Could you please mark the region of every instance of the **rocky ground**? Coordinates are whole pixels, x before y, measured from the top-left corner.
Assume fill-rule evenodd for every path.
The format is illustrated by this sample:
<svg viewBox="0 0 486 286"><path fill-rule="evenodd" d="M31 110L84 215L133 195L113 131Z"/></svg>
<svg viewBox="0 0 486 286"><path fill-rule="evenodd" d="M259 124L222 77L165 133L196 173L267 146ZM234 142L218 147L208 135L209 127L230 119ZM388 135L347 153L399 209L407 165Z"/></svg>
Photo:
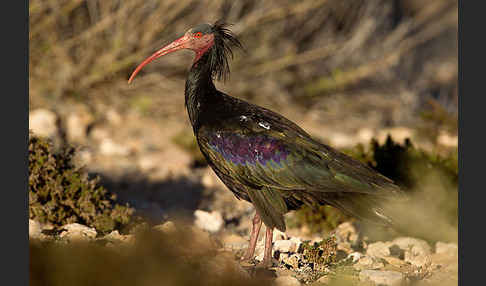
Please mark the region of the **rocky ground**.
<svg viewBox="0 0 486 286"><path fill-rule="evenodd" d="M263 257L263 241L261 236L257 246L255 260L248 263L239 261L248 244L249 230L254 209L249 203L237 200L222 184L210 169L204 165L199 166L189 146L184 147L176 138L192 138L190 127L184 115L162 121L149 119L138 112L121 112L114 108L105 107L101 116L81 104L73 104L62 109L61 113L46 109L31 110L29 118L29 125L36 135L50 137L57 145L64 141L78 146L78 163L93 173L101 176L101 183L108 189L117 194L120 202L127 202L136 209L137 214L142 215L151 221L150 229L154 231L169 232L175 229L182 229L194 232L197 248L213 248L217 250L207 265L228 265L245 279L261 274L255 266ZM342 279L365 285L401 285L415 283L426 285L456 285L458 280L457 268L458 264L457 244L441 242L431 244L421 239L410 237L395 237L391 240L381 241L370 240L360 234L358 222L347 222L340 225L326 237L311 235L304 229L291 228L285 233L275 232L273 249L274 265L265 274L273 280L275 285L328 285ZM331 145L340 148L353 146L358 143L367 143L374 137L383 142L388 133L399 142L408 137L420 141L415 131L406 127L396 127L385 129L363 127L357 131L340 129L331 124L324 129L309 115L296 120L302 127ZM94 229L78 224L65 225L62 232L52 232L52 227L29 220L29 235L31 239L61 243L69 243L79 240L97 242L109 248L117 249L123 245L129 245L137 239L136 233L121 234L117 231L104 235L98 234ZM457 137L443 132L433 144L424 142L421 147L440 146L448 148L457 146Z"/></svg>
<svg viewBox="0 0 486 286"><path fill-rule="evenodd" d="M273 255L274 259L272 267L266 270L260 269L257 263L263 259L263 239L258 240L255 261L243 262L239 260L248 244L248 236L242 236L230 231L223 230L224 223L221 213L198 210L194 213L195 219L194 225L179 224L169 221L151 228L155 232L170 233L182 229L190 231L194 240L188 248L194 255L206 249L215 249L214 255L204 262L210 267L214 267L214 271L228 266L241 275L241 279L249 279L258 275L265 275L277 285L332 285L340 280L345 279L353 284L370 285L458 285L458 244L439 242L432 245L423 240L410 237L398 237L390 241L380 241L369 243L359 237L355 224L348 222L339 225L327 239L315 238L311 240L296 236L292 236L276 231L274 235ZM137 234L120 234L117 230L105 235L100 235L92 228L76 223L63 226L61 231L54 234L37 222L29 220L29 235L32 240L53 241L60 244L66 244L82 241L88 241L103 245L108 248L120 250L133 244L137 238Z"/></svg>

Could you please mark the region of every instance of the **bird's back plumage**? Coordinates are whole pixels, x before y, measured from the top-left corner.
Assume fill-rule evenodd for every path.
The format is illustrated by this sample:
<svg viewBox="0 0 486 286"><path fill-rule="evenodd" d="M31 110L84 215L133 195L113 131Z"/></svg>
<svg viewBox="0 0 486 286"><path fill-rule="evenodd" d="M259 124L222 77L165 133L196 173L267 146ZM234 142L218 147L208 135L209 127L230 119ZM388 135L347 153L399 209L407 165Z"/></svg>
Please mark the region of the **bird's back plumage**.
<svg viewBox="0 0 486 286"><path fill-rule="evenodd" d="M285 230L283 215L290 210L305 205L315 206L323 204L329 204L353 216L381 223L388 223L388 220L378 206L379 199L400 192L393 182L362 163L317 141L294 123L282 116L269 110L226 95L222 93L218 95L220 102L214 102L211 115L212 120L203 121L196 134L200 148L211 166L222 180L237 196L253 203L267 226Z"/></svg>

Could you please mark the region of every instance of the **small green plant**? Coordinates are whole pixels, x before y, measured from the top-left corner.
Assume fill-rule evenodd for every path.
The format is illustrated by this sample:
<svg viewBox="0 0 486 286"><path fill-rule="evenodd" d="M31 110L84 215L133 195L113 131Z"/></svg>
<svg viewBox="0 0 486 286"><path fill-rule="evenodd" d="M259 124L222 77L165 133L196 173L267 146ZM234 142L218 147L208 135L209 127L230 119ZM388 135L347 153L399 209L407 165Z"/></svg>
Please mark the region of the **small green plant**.
<svg viewBox="0 0 486 286"><path fill-rule="evenodd" d="M50 142L45 139L35 136L31 133L29 137L29 218L37 220L43 223L50 223L57 227L69 223L81 223L95 228L100 232L105 233L128 224L134 211L129 205L123 206L115 203L116 196L97 184L98 178L90 179L82 169L76 167L72 161L76 150L70 146L65 146L55 153Z"/></svg>
<svg viewBox="0 0 486 286"><path fill-rule="evenodd" d="M319 271L324 271L326 267L331 264L336 262L337 250L337 246L336 237L332 236L319 242L314 242L312 245L308 242L304 242L302 246L304 259L309 263L314 263L314 270Z"/></svg>

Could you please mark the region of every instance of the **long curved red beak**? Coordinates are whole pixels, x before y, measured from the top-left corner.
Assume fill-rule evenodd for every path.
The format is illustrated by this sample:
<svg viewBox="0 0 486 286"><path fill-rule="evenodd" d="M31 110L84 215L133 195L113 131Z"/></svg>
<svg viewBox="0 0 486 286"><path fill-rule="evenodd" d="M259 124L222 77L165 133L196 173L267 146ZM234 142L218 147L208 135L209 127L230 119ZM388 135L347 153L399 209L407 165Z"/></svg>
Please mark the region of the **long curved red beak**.
<svg viewBox="0 0 486 286"><path fill-rule="evenodd" d="M151 62L156 59L162 56L181 49L187 48L190 38L185 35L177 39L168 45L162 48L147 58L140 64L137 67L131 75L128 81L129 85L133 79L143 67Z"/></svg>

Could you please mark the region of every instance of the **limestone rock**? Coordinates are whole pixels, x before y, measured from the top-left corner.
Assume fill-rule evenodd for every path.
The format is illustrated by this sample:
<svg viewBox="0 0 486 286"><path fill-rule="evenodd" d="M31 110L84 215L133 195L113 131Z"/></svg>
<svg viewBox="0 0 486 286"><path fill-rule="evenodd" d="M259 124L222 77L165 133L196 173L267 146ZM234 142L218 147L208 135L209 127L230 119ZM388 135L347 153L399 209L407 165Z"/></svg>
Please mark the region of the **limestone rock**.
<svg viewBox="0 0 486 286"><path fill-rule="evenodd" d="M40 237L42 233L40 232L42 231L40 223L31 219L29 219L29 237L32 238L38 238Z"/></svg>
<svg viewBox="0 0 486 286"><path fill-rule="evenodd" d="M381 259L377 257L367 255L360 258L357 263L353 265L354 268L358 270L373 269L380 269L384 267L385 266Z"/></svg>
<svg viewBox="0 0 486 286"><path fill-rule="evenodd" d="M58 132L57 123L56 125L57 119L57 115L53 112L49 110L45 109L36 109L29 113L29 129L33 131L35 135L46 137L54 137Z"/></svg>
<svg viewBox="0 0 486 286"><path fill-rule="evenodd" d="M408 237L400 237L393 240L392 243L396 245L405 251L404 258L405 262L410 262L411 264L419 267L424 266L430 262L430 256L432 252L430 245L426 241L419 239Z"/></svg>
<svg viewBox="0 0 486 286"><path fill-rule="evenodd" d="M385 242L380 241L373 243L372 243L368 245L367 249L366 254L371 256L382 257L390 256L390 246L391 246L389 242Z"/></svg>
<svg viewBox="0 0 486 286"><path fill-rule="evenodd" d="M102 155L113 156L125 156L129 154L129 149L126 147L115 142L111 139L110 138L106 138L101 141L99 146L99 150Z"/></svg>
<svg viewBox="0 0 486 286"><path fill-rule="evenodd" d="M274 241L273 248L274 251L277 251L286 253L291 252L295 252L297 251L297 247L296 243L290 240L276 240L278 241Z"/></svg>
<svg viewBox="0 0 486 286"><path fill-rule="evenodd" d="M435 252L439 254L447 254L451 256L457 256L458 254L458 248L457 244L453 243L448 243L440 242L440 241L436 243L435 248Z"/></svg>
<svg viewBox="0 0 486 286"><path fill-rule="evenodd" d="M88 112L82 109L76 111L71 113L67 116L66 123L66 132L68 140L72 142L82 142L86 138L88 127L93 121L93 116Z"/></svg>
<svg viewBox="0 0 486 286"><path fill-rule="evenodd" d="M222 216L220 212L216 211L208 212L200 210L196 210L194 213L195 219L195 225L198 227L211 233L215 233L221 230L224 224L224 221Z"/></svg>
<svg viewBox="0 0 486 286"><path fill-rule="evenodd" d="M93 239L96 237L97 233L95 229L87 226L76 223L71 223L73 224L68 224L63 226L64 231L60 234L60 237L63 238L70 240L88 240Z"/></svg>

